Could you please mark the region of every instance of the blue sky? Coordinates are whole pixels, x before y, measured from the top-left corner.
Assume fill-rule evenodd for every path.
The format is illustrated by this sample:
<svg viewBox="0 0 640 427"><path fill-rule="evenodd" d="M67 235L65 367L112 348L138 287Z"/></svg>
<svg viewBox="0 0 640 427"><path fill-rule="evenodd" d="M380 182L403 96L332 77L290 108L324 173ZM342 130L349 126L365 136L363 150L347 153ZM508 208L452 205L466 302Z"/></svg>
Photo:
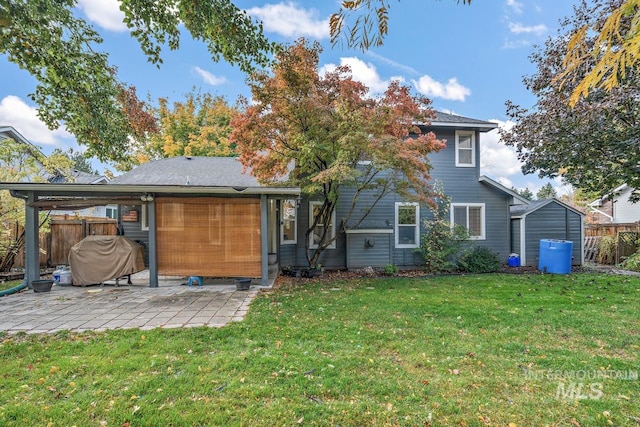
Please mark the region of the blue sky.
<svg viewBox="0 0 640 427"><path fill-rule="evenodd" d="M458 4L455 0L414 0L390 1L389 33L384 46L365 52L330 47L328 17L340 7L337 0L311 1L239 0L235 3L264 24L266 35L274 41L291 42L302 36L319 41L325 47L320 59L321 68L343 63L351 65L354 77L376 91L382 91L391 79L401 79L415 91L431 97L435 109L478 119L494 121L506 127L505 101L510 100L527 108L535 101L522 83L522 77L535 71L528 58L535 44L542 45L548 37L556 34L560 19L571 14L576 0L473 0L471 5ZM105 39L101 49L109 54L111 63L118 67L120 80L136 86L140 96L155 101L161 96L179 102L193 88L223 96L233 103L238 95L250 96L242 72L224 62L213 63L204 45L183 36L180 51L163 51L164 64L158 69L148 62L122 22L117 0L78 0L78 13L92 23ZM0 124L13 126L47 154L56 148L77 148L76 140L63 129L49 131L36 117L35 106L27 96L35 90L35 80L2 56L0 60ZM534 175L523 176L513 150L499 143L499 135L495 131L482 136L482 172L509 187L528 188L535 192L549 180L540 180ZM563 192L558 180L552 184Z"/></svg>

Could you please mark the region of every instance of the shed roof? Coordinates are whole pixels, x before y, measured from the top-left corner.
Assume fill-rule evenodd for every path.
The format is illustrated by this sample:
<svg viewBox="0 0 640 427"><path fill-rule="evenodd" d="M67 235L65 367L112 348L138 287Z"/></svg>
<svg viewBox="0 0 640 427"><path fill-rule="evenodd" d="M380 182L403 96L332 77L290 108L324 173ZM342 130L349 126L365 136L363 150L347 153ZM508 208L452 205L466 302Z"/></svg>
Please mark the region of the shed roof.
<svg viewBox="0 0 640 427"><path fill-rule="evenodd" d="M555 198L549 199L536 200L532 201L528 204L522 205L515 205L510 207L511 218L521 218L526 216L552 203L557 204L582 216L584 216L584 213L566 204Z"/></svg>

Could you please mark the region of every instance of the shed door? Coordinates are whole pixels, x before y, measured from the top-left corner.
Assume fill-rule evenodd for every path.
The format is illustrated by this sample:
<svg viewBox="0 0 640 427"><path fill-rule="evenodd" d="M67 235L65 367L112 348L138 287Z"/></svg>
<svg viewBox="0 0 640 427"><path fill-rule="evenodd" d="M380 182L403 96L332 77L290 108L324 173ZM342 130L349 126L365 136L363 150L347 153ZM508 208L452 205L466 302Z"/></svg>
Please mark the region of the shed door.
<svg viewBox="0 0 640 427"><path fill-rule="evenodd" d="M159 274L185 276L196 275L210 277L261 277L261 256L260 203L259 199L199 198L156 198L157 252Z"/></svg>

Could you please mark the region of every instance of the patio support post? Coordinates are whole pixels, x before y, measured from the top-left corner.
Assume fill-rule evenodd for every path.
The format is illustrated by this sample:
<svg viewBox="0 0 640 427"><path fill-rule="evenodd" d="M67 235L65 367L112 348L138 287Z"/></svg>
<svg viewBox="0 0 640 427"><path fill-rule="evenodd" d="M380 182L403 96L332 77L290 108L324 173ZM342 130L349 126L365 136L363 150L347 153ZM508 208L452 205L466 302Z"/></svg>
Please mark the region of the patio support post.
<svg viewBox="0 0 640 427"><path fill-rule="evenodd" d="M156 224L156 216L155 201L153 200L147 204L149 230L148 234L149 248L149 287L154 288L158 288L158 276L157 253Z"/></svg>
<svg viewBox="0 0 640 427"><path fill-rule="evenodd" d="M25 281L31 289L31 281L40 279L39 234L39 208L30 205L35 201L35 194L29 191L25 204L25 263L26 267L25 272Z"/></svg>
<svg viewBox="0 0 640 427"><path fill-rule="evenodd" d="M261 282L262 286L268 286L269 282L268 277L268 250L269 252L268 243L268 208L267 195L262 193L260 207L261 205L261 278Z"/></svg>

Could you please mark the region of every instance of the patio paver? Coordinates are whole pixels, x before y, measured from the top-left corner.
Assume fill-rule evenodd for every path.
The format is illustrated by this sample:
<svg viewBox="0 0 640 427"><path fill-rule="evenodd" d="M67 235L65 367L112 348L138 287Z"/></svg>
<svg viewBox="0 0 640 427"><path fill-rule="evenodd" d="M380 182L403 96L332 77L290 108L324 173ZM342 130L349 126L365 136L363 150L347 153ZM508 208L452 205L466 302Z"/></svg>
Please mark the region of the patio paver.
<svg viewBox="0 0 640 427"><path fill-rule="evenodd" d="M185 278L171 278L161 279L158 288L148 288L148 275L132 275L132 285L121 285L117 287L109 284L84 287L54 285L50 292L38 293L28 290L0 298L0 332L52 333L62 330L78 331L136 328L146 330L158 327L168 328L201 326L220 327L232 321L243 320L250 303L257 294L259 287L254 286L248 291L237 291L232 280L205 280L205 286L184 286Z"/></svg>

